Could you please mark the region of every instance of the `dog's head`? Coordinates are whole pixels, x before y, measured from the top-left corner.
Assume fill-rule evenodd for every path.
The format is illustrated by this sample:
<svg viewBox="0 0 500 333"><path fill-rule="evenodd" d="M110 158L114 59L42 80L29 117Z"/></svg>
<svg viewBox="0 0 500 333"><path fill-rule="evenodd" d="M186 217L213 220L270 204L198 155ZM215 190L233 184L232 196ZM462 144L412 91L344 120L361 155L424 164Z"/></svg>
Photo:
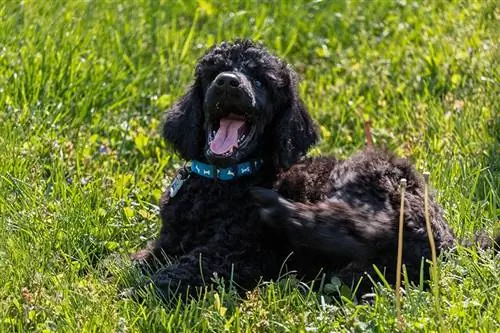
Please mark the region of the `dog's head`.
<svg viewBox="0 0 500 333"><path fill-rule="evenodd" d="M263 158L265 163L273 163L276 168L287 168L306 153L307 149L317 141L317 134L314 124L297 93L296 75L291 68L278 58L268 53L266 49L249 41L237 41L233 43L223 43L210 49L199 61L196 67L195 82L183 97L167 112L163 132L164 136L185 159L201 159L222 167L241 162L251 158Z"/></svg>

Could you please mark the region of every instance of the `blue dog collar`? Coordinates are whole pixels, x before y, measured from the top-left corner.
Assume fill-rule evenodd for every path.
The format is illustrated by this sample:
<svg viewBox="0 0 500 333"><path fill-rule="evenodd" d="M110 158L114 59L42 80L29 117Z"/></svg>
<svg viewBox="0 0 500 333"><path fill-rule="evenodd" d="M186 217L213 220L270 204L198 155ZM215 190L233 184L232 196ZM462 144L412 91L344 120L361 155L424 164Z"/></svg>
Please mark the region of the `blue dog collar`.
<svg viewBox="0 0 500 333"><path fill-rule="evenodd" d="M228 168L217 168L216 166L207 164L194 160L192 160L191 167L191 172L207 178L217 179L226 181L235 179L244 176L250 175L259 170L263 163L263 159L256 159L250 161L238 164Z"/></svg>

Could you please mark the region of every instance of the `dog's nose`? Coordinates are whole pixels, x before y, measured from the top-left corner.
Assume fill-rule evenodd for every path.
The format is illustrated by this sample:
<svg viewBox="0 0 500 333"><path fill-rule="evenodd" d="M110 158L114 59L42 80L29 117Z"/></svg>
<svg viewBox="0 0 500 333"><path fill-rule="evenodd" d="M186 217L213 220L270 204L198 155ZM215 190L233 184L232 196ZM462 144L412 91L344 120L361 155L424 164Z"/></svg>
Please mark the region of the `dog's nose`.
<svg viewBox="0 0 500 333"><path fill-rule="evenodd" d="M239 87L241 82L237 75L227 72L223 72L218 75L215 80L216 85L220 88L224 88L228 89L235 88Z"/></svg>

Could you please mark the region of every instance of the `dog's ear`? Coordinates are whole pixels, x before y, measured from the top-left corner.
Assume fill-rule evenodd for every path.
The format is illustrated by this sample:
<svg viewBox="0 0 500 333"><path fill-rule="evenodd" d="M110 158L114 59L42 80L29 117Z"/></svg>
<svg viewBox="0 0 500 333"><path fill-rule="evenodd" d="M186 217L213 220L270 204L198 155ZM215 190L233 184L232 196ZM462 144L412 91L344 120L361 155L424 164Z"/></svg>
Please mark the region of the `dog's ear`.
<svg viewBox="0 0 500 333"><path fill-rule="evenodd" d="M305 155L310 147L318 141L318 134L316 126L313 120L310 116L298 94L296 74L288 67L289 77L284 95L283 101L276 111L275 136L275 141L274 164L277 169L288 168L300 158Z"/></svg>
<svg viewBox="0 0 500 333"><path fill-rule="evenodd" d="M197 79L183 97L179 100L168 110L164 119L163 128L163 136L167 142L173 145L174 149L185 159L198 159L203 153L203 147L205 140L203 133L203 99L201 85Z"/></svg>

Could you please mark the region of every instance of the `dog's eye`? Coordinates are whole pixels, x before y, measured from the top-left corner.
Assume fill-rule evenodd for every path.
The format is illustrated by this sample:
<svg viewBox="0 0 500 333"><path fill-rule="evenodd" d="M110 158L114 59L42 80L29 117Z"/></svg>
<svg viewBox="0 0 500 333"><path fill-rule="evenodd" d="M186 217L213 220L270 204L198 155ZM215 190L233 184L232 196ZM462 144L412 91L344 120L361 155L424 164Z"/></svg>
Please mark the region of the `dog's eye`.
<svg viewBox="0 0 500 333"><path fill-rule="evenodd" d="M262 85L261 81L257 80L254 81L256 87L258 88L262 87Z"/></svg>

